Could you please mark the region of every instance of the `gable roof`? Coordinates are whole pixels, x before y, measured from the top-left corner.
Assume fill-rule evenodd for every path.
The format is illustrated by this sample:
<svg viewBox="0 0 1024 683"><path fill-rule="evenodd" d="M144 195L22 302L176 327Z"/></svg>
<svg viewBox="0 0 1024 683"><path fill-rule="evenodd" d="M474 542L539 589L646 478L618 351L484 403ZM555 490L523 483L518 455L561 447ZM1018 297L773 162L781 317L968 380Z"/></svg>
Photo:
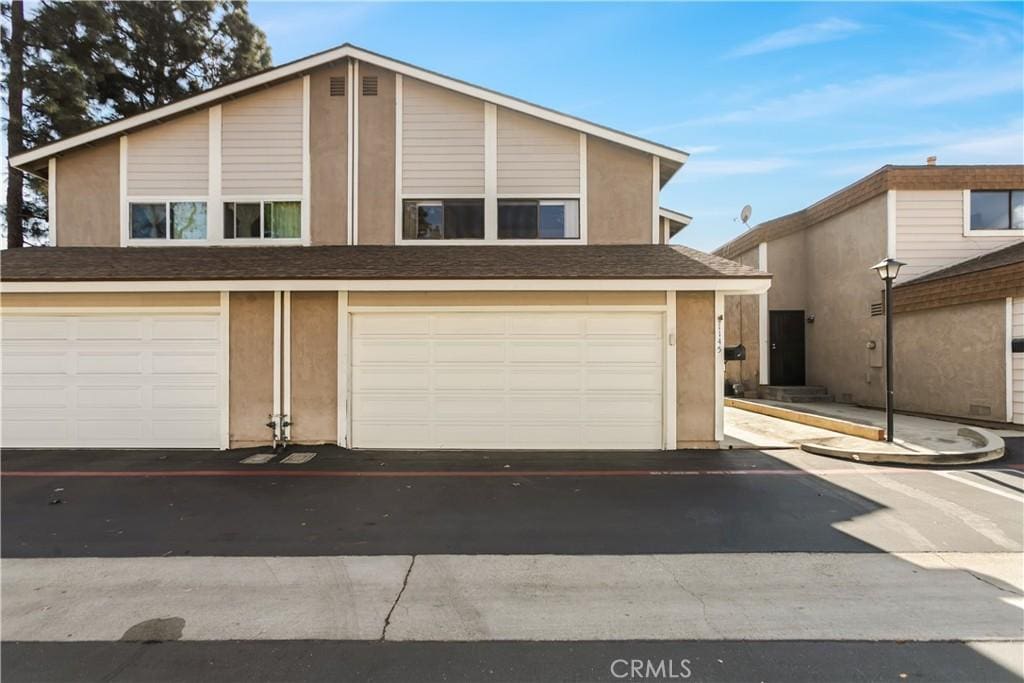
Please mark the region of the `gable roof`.
<svg viewBox="0 0 1024 683"><path fill-rule="evenodd" d="M718 248L712 253L728 258L734 258L754 248L761 242L776 239L803 230L890 190L1007 189L1020 189L1024 184L1024 165L887 165L803 209L759 224Z"/></svg>
<svg viewBox="0 0 1024 683"><path fill-rule="evenodd" d="M346 43L341 45L213 88L181 100L99 126L78 134L10 156L10 164L31 174L42 168L50 157L75 148L159 122L178 115L214 105L224 100L239 96L249 91L302 75L318 67L346 58L351 58L421 80L488 102L658 156L663 160L662 185L684 164L689 156L686 152L476 85L397 60Z"/></svg>
<svg viewBox="0 0 1024 683"><path fill-rule="evenodd" d="M659 207L659 217L669 219L669 238L675 235L692 222L692 217L684 213L663 207Z"/></svg>
<svg viewBox="0 0 1024 683"><path fill-rule="evenodd" d="M433 245L429 247L373 246L255 247L149 247L143 248L91 247L28 248L4 251L0 279L3 283L22 282L276 280L395 280L536 279L769 279L769 274L683 246L654 245L478 246Z"/></svg>

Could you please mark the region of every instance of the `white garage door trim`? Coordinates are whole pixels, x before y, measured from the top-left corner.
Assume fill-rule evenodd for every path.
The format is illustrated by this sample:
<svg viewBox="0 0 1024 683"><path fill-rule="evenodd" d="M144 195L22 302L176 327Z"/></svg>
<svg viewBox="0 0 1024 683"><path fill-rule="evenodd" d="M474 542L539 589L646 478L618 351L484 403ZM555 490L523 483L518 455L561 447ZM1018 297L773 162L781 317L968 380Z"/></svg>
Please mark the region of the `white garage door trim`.
<svg viewBox="0 0 1024 683"><path fill-rule="evenodd" d="M352 448L397 448L656 449L674 441L674 394L667 376L676 368L668 349L671 333L667 305L652 306L346 307L351 318L339 327L348 327L349 402L348 429ZM570 385L570 365L580 370L575 386L562 392L547 388L554 400L548 408L563 411L561 418L542 420L531 414L527 399L536 392L515 388L511 368L559 371ZM464 359L468 353L478 354L473 376L476 383L489 372L495 384L471 391L456 383L447 388L436 385L456 381L457 366L437 355L438 349ZM657 382L631 391L613 388L631 377L640 383L645 372ZM615 331L618 316L636 316L627 335ZM633 361L586 353L602 347L616 356L633 350ZM528 435L509 426L517 423L507 413L523 410L518 425L535 425ZM637 413L633 419L619 419L616 412L630 402ZM417 413L422 418L399 425L393 415ZM556 346L567 352L575 345L579 355L555 360ZM602 388L582 382L603 374L609 385ZM398 379L390 389L379 383L384 374ZM433 398L427 408L418 399L425 392ZM543 372L532 376L537 382L555 376ZM641 415L643 403L655 400L647 415ZM454 409L451 418L438 417L446 408ZM415 369L419 378L412 382L408 372ZM579 412L572 416L574 397Z"/></svg>
<svg viewBox="0 0 1024 683"><path fill-rule="evenodd" d="M226 448L228 435L228 336L227 297L222 294L220 307L152 307L4 308L2 317L3 419L0 443L7 448ZM43 359L36 374L26 364ZM97 361L82 372L82 359ZM83 396L80 387L93 389ZM61 400L71 413L61 411Z"/></svg>

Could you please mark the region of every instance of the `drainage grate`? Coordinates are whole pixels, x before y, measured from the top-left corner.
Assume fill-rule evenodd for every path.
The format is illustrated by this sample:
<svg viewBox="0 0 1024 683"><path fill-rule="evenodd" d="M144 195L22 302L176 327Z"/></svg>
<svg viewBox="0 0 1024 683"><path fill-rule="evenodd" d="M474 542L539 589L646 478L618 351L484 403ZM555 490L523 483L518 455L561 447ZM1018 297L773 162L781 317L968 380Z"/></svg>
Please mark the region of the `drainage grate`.
<svg viewBox="0 0 1024 683"><path fill-rule="evenodd" d="M281 460L281 464L303 464L310 461L316 456L316 452L296 452L289 455Z"/></svg>
<svg viewBox="0 0 1024 683"><path fill-rule="evenodd" d="M276 454L272 453L257 453L240 460L241 464L265 464L274 458Z"/></svg>

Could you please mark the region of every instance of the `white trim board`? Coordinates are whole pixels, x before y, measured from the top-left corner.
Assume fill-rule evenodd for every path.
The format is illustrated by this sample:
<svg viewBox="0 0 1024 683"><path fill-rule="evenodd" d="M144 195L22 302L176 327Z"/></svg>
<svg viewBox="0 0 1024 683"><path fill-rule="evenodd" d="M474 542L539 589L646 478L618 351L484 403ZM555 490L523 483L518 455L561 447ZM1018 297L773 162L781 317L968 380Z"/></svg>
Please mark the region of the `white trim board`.
<svg viewBox="0 0 1024 683"><path fill-rule="evenodd" d="M48 210L47 222L48 224L48 242L50 246L57 246L57 161L56 157L51 157L48 162L47 196Z"/></svg>
<svg viewBox="0 0 1024 683"><path fill-rule="evenodd" d="M370 280L183 280L21 282L0 282L0 293L53 292L82 292L249 291L285 290L298 291L598 291L720 291L732 294L763 294L770 286L770 278L738 279L723 278L719 279L607 279L603 280L555 279L536 279Z"/></svg>
<svg viewBox="0 0 1024 683"><path fill-rule="evenodd" d="M346 58L356 59L476 98L664 158L682 165L686 163L689 155L684 151L647 140L510 96L452 78L347 44L325 51L149 111L119 120L94 129L11 157L10 164L31 173L25 166L57 154L181 114L209 106L259 87L264 87L305 73L320 66ZM350 80L348 93L359 93L359 84Z"/></svg>
<svg viewBox="0 0 1024 683"><path fill-rule="evenodd" d="M759 384L766 385L770 384L770 369L768 327L768 300L767 287L763 292L759 293L758 302L759 363L758 370L759 375L758 380ZM760 242L758 246L758 271L768 272L768 265L767 242Z"/></svg>
<svg viewBox="0 0 1024 683"><path fill-rule="evenodd" d="M1013 422L1013 354L1012 350L1013 336L1013 297L1007 297L1005 301L1005 380L1006 422Z"/></svg>

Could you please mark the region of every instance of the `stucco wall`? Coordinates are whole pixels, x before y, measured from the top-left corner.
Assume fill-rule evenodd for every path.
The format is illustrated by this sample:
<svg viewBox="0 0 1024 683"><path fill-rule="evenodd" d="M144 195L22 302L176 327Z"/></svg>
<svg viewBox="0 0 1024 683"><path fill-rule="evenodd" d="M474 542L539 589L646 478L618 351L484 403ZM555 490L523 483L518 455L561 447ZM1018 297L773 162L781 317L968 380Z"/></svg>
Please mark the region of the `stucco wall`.
<svg viewBox="0 0 1024 683"><path fill-rule="evenodd" d="M870 268L886 255L886 197L880 194L805 231L806 271L805 314L815 316L815 323L805 325L806 342L807 384L826 386L838 401L875 405L884 405L880 356L884 317L869 315L870 304L881 300L882 282ZM777 270L769 257L768 266L775 276L772 289L788 276L784 270ZM869 341L876 341L877 348L872 352L865 347Z"/></svg>
<svg viewBox="0 0 1024 683"><path fill-rule="evenodd" d="M360 77L373 76L378 77L378 95L371 96L358 95L359 156L358 177L358 244L391 245L395 239L395 73L362 62L359 69Z"/></svg>
<svg viewBox="0 0 1024 683"><path fill-rule="evenodd" d="M767 262L768 270L776 275L768 292L768 310L805 310L807 302L806 295L808 282L807 278L809 254L813 254L813 258L817 259L819 255L806 249L806 237L809 231L802 231L767 242ZM756 268L757 252L755 248L753 264Z"/></svg>
<svg viewBox="0 0 1024 683"><path fill-rule="evenodd" d="M229 354L229 394L230 398L229 429L231 447L242 447L269 443L273 434L266 424L273 409L273 292L235 292L230 295Z"/></svg>
<svg viewBox="0 0 1024 683"><path fill-rule="evenodd" d="M676 358L677 368L676 388L677 406L677 446L681 448L708 445L715 440L715 421L716 401L721 400L715 393L714 292L678 292L676 296L677 320Z"/></svg>
<svg viewBox="0 0 1024 683"><path fill-rule="evenodd" d="M57 159L57 246L120 246L119 177L120 143L116 138L91 148L81 148Z"/></svg>
<svg viewBox="0 0 1024 683"><path fill-rule="evenodd" d="M894 400L896 409L956 417L965 417L1002 422L1006 422L1005 361L1006 307L1004 298L984 302L899 314L894 318Z"/></svg>
<svg viewBox="0 0 1024 683"><path fill-rule="evenodd" d="M310 76L310 105L309 117L310 139L310 183L311 205L310 221L311 241L312 245L338 245L347 243L347 147L348 97L352 93L351 84L346 83L346 96L330 96L330 78L347 78L347 62L343 61L315 71Z"/></svg>
<svg viewBox="0 0 1024 683"><path fill-rule="evenodd" d="M745 395L755 396L759 382L759 368L760 364L759 347L760 334L758 296L754 295L725 296L725 346L745 345L748 360L742 361L729 361L725 362L726 380L728 384L743 384ZM758 268L758 250L755 248L737 257L735 261L754 268Z"/></svg>
<svg viewBox="0 0 1024 683"><path fill-rule="evenodd" d="M292 292L291 299L291 440L298 443L336 443L338 411L337 396L337 366L338 296L336 292Z"/></svg>
<svg viewBox="0 0 1024 683"><path fill-rule="evenodd" d="M588 135L587 149L588 240L590 244L650 244L652 239L652 193L653 175L651 155Z"/></svg>

